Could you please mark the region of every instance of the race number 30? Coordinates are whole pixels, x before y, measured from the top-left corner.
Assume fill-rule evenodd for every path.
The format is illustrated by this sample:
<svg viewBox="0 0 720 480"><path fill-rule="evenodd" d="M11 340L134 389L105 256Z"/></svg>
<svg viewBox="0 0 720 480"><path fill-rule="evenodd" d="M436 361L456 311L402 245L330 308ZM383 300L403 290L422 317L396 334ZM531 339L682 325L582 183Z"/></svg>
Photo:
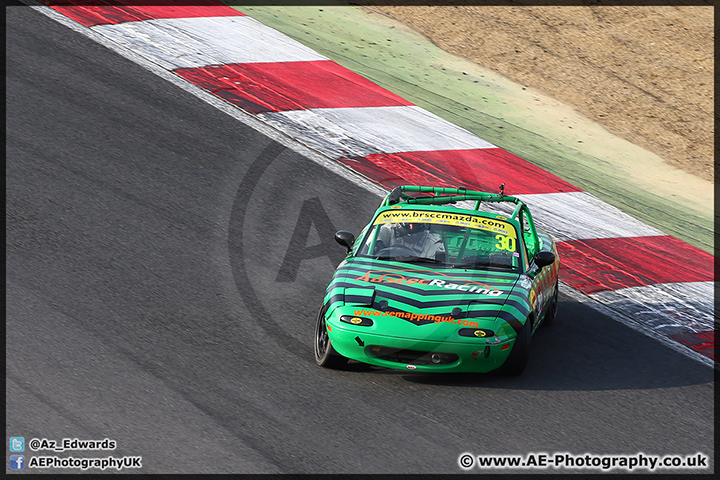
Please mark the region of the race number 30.
<svg viewBox="0 0 720 480"><path fill-rule="evenodd" d="M515 252L515 240L514 238L502 235L495 235L498 242L495 247L500 250L506 250L511 252Z"/></svg>

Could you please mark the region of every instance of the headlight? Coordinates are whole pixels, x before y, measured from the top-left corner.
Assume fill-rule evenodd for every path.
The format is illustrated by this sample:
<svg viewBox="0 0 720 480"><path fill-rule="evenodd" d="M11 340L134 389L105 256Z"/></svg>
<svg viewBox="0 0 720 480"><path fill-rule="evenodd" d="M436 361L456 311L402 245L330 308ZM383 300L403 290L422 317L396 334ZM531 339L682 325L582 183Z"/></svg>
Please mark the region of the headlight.
<svg viewBox="0 0 720 480"><path fill-rule="evenodd" d="M462 336L477 338L491 338L496 334L492 330L475 328L461 328L458 333Z"/></svg>
<svg viewBox="0 0 720 480"><path fill-rule="evenodd" d="M340 321L357 326L369 326L373 325L373 321L369 318L354 316L344 315L340 317Z"/></svg>

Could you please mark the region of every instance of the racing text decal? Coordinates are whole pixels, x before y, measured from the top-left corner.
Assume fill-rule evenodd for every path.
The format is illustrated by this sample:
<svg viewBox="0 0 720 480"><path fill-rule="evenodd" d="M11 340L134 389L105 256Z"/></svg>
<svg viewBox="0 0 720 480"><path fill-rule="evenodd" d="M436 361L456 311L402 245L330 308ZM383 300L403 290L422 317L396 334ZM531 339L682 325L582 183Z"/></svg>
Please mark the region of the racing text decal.
<svg viewBox="0 0 720 480"><path fill-rule="evenodd" d="M480 282L468 281L448 276L449 279L458 280L463 283L457 283L446 280L438 279L419 278L407 277L396 270L388 270L384 271L368 271L364 275L354 278L354 281L363 281L373 283L380 283L406 285L420 285L424 286L458 290L461 291L486 295L491 296L501 296L503 292L492 286Z"/></svg>
<svg viewBox="0 0 720 480"><path fill-rule="evenodd" d="M500 220L496 220L475 215L467 215L441 212L410 210L397 211L389 210L379 214L374 223L376 225L392 223L429 223L462 227L466 227L494 232L503 235L516 239L516 233L514 227L510 224Z"/></svg>

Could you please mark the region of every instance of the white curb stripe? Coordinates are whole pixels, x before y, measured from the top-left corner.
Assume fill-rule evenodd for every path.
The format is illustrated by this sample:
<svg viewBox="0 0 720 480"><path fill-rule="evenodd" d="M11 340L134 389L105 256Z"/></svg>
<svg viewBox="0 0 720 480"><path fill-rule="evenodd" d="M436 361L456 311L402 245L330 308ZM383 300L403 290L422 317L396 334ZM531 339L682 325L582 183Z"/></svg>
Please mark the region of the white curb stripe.
<svg viewBox="0 0 720 480"><path fill-rule="evenodd" d="M565 193L533 194L513 195L529 205L536 227L550 234L559 242L587 239L653 236L666 235L661 231L643 223L601 200L587 192L569 192ZM485 203L483 209L508 216L512 213L513 207L508 205Z"/></svg>
<svg viewBox="0 0 720 480"><path fill-rule="evenodd" d="M555 237L556 241L564 241L586 239L626 237L654 236L665 235L662 231L645 224L587 192L560 193L517 195L529 206L538 227Z"/></svg>
<svg viewBox="0 0 720 480"><path fill-rule="evenodd" d="M673 335L688 332L702 332L714 330L714 282L689 282L687 283L672 283L628 288L591 294L589 297L623 313L665 335Z"/></svg>
<svg viewBox="0 0 720 480"><path fill-rule="evenodd" d="M263 113L256 115L263 121L289 133L303 143L333 158L348 156L364 156L380 153L392 153L412 151L471 149L498 148L490 143L465 130L417 106L394 106L392 107L377 107L318 109Z"/></svg>
<svg viewBox="0 0 720 480"><path fill-rule="evenodd" d="M329 60L322 55L279 32L264 25L249 16L231 16L225 17L160 19L90 27L92 30L130 49L169 70L238 63L279 62L294 61Z"/></svg>

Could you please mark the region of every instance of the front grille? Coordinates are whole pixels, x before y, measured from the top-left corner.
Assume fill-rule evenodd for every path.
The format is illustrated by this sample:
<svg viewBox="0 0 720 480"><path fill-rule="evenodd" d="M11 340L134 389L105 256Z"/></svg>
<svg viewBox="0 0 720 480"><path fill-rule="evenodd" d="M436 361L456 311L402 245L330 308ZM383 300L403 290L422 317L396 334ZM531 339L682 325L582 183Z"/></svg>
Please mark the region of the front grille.
<svg viewBox="0 0 720 480"><path fill-rule="evenodd" d="M398 349L374 345L368 347L367 351L370 356L384 360L403 364L426 365L436 365L451 364L457 362L459 357L455 354L436 352L431 352L402 349ZM433 362L432 358L433 354L439 357L439 362Z"/></svg>

